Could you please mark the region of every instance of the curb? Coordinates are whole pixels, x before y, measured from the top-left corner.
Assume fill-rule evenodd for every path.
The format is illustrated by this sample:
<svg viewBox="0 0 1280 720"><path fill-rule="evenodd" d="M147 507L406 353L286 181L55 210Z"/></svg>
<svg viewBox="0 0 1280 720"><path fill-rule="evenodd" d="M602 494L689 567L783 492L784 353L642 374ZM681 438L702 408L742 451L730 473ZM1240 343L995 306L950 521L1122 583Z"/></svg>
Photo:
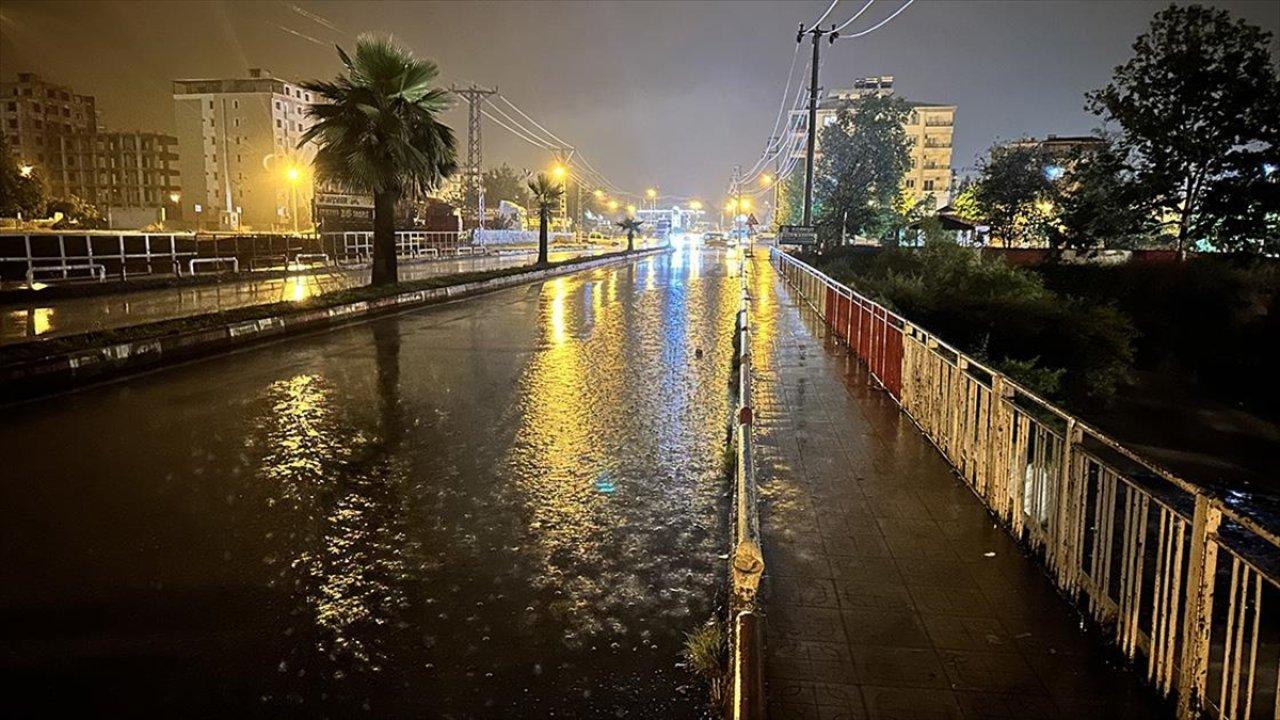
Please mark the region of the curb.
<svg viewBox="0 0 1280 720"><path fill-rule="evenodd" d="M533 270L481 281L401 293L380 298L288 313L202 329L57 354L0 365L0 396L6 401L29 399L68 389L91 382L176 362L210 356L259 342L292 334L328 328L388 312L425 306L615 264L623 263L665 252L669 248L653 248L618 257L599 258L547 269Z"/></svg>
<svg viewBox="0 0 1280 720"><path fill-rule="evenodd" d="M730 564L732 591L730 606L731 637L733 641L731 656L732 689L727 717L736 720L765 720L767 714L763 675L763 619L759 613L757 592L765 568L760 534L757 492L752 443L752 368L750 348L750 298L746 277L748 263L745 257L741 270L741 298L735 342L739 357L739 403L734 420L734 437L736 448L733 541Z"/></svg>

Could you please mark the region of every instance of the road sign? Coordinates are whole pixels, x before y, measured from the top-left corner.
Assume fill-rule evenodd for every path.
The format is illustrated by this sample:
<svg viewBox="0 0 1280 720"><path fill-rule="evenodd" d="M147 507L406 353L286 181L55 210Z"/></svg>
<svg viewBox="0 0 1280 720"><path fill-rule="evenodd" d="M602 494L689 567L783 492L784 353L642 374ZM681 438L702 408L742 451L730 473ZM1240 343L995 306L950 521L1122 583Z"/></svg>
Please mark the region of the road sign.
<svg viewBox="0 0 1280 720"><path fill-rule="evenodd" d="M759 223L756 217L752 213L748 215L747 224L750 226L757 226Z"/></svg>
<svg viewBox="0 0 1280 720"><path fill-rule="evenodd" d="M793 225L782 225L777 235L777 242L781 245L815 245L817 242L817 235L816 230L813 226Z"/></svg>

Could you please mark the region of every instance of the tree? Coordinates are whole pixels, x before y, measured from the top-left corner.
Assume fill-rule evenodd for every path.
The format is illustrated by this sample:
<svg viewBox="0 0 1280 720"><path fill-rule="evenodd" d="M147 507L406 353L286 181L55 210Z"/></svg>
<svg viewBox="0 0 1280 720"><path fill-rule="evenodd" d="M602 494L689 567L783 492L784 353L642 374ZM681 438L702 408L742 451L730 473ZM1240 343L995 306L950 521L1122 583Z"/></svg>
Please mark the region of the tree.
<svg viewBox="0 0 1280 720"><path fill-rule="evenodd" d="M515 171L505 163L496 168L491 168L483 173L481 181L484 192L487 207L497 207L500 202L504 200L524 207L528 205L529 194L525 179L527 173ZM475 206L474 201L471 206Z"/></svg>
<svg viewBox="0 0 1280 720"><path fill-rule="evenodd" d="M642 229L643 223L632 217L628 217L616 223L622 230L626 232L628 242L627 247L628 252L634 251L634 235Z"/></svg>
<svg viewBox="0 0 1280 720"><path fill-rule="evenodd" d="M1231 235L1266 231L1265 209L1230 198L1241 177L1261 172L1264 157L1275 152L1280 114L1280 80L1267 50L1272 34L1241 20L1232 20L1228 12L1195 5L1171 6L1155 14L1148 31L1135 40L1133 57L1115 69L1111 83L1087 95L1087 108L1119 128L1118 148L1133 165L1135 178L1144 193L1154 201L1164 225L1176 229L1178 249L1184 251L1194 240L1214 236L1217 229L1232 226Z"/></svg>
<svg viewBox="0 0 1280 720"><path fill-rule="evenodd" d="M777 200L773 220L772 227L775 232L780 231L782 225L799 225L802 219L804 187L804 161L800 160L792 170L789 176L777 182Z"/></svg>
<svg viewBox="0 0 1280 720"><path fill-rule="evenodd" d="M551 213L558 204L564 192L564 187L545 173L539 173L533 180L529 181L528 187L539 215L539 244L537 264L545 266L548 262L548 227Z"/></svg>
<svg viewBox="0 0 1280 720"><path fill-rule="evenodd" d="M53 218L57 213L61 213L62 217L52 228L57 229L100 229L108 227L108 222L98 207L74 195L64 198L51 200L45 204L43 216Z"/></svg>
<svg viewBox="0 0 1280 720"><path fill-rule="evenodd" d="M391 39L363 35L357 39L354 59L340 48L336 48L346 72L331 82L315 80L303 85L325 101L308 107L308 115L315 121L299 142L299 147L315 140L319 148L315 161L317 179L357 192L374 195L374 223L372 285L398 282L394 210L403 193L432 190L456 170L455 140L452 130L436 118L448 105L447 91L432 86L439 68L431 60L419 59Z"/></svg>
<svg viewBox="0 0 1280 720"><path fill-rule="evenodd" d="M45 193L44 186L37 172L27 167L25 172L13 156L5 139L0 135L0 217L21 217L28 219L39 215L45 203Z"/></svg>
<svg viewBox="0 0 1280 720"><path fill-rule="evenodd" d="M1051 246L1082 250L1099 246L1114 246L1146 232L1152 216L1152 207L1144 200L1132 179L1127 164L1110 140L1096 147L1088 146L1072 151L1064 161L1064 174L1054 185L1053 192L1056 215L1047 233Z"/></svg>
<svg viewBox="0 0 1280 720"><path fill-rule="evenodd" d="M1007 244L1029 244L1047 240L1053 216L1054 185L1047 170L1054 162L1041 145L1029 141L993 146L980 164L978 181L974 184L973 199L979 213L990 226L992 236L1000 238Z"/></svg>
<svg viewBox="0 0 1280 720"><path fill-rule="evenodd" d="M815 184L816 224L828 239L840 236L842 228L854 233L879 235L891 228L893 215L893 204L910 164L910 141L903 126L911 112L910 104L900 98L869 96L856 99L838 112L834 123L822 129L821 143L822 155L818 163Z"/></svg>

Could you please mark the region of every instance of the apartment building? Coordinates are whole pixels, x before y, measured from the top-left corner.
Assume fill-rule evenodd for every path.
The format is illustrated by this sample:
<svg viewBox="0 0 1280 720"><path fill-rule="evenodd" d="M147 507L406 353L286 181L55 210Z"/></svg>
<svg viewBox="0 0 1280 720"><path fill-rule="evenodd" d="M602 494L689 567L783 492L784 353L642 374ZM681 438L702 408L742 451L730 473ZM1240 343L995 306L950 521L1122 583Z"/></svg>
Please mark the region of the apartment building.
<svg viewBox="0 0 1280 720"><path fill-rule="evenodd" d="M918 200L931 195L939 209L951 201L953 181L952 172L952 139L956 106L907 100L913 110L904 126L911 143L911 166L903 180L904 189L910 191ZM819 100L817 112L818 128L825 127L835 122L837 113L857 98L868 96L888 96L894 94L893 76L878 76L857 79L847 88L833 90ZM798 143L800 156L804 154L804 143ZM821 152L820 144L816 151Z"/></svg>
<svg viewBox="0 0 1280 720"><path fill-rule="evenodd" d="M97 115L95 99L91 96L77 94L70 87L46 81L36 73L19 73L13 82L0 81L0 129L17 161L22 165L34 168L47 183L52 196L63 197L69 194L64 159L64 140L70 136L95 133L97 129Z"/></svg>
<svg viewBox="0 0 1280 720"><path fill-rule="evenodd" d="M67 135L60 138L60 152L63 162L58 172L61 185L66 191L102 208L161 208L173 204L173 197L180 192L177 159L177 141L174 136L152 132L113 132Z"/></svg>
<svg viewBox="0 0 1280 720"><path fill-rule="evenodd" d="M309 125L305 112L312 101L311 93L295 83L273 77L266 69L250 69L246 78L224 79L186 79L173 81L176 132L182 188L183 217L192 218L204 229L289 230L311 228L313 188L310 167L316 150L311 146L298 150L298 143Z"/></svg>

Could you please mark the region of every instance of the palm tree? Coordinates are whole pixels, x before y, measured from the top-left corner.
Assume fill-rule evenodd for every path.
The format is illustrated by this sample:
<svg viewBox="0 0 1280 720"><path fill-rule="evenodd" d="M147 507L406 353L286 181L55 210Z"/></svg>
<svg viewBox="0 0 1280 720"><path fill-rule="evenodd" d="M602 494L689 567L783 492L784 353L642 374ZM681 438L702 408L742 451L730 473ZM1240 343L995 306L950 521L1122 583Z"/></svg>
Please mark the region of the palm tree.
<svg viewBox="0 0 1280 720"><path fill-rule="evenodd" d="M299 147L314 140L319 147L314 163L317 178L354 192L374 195L374 219L372 285L394 283L398 280L394 216L397 203L406 192L418 193L433 189L457 169L454 132L436 118L449 104L447 90L431 87L439 72L434 61L419 59L391 39L363 35L357 38L354 59L340 48L336 48L346 72L330 82L315 80L302 85L323 99L306 111L314 123L299 142Z"/></svg>
<svg viewBox="0 0 1280 720"><path fill-rule="evenodd" d="M616 223L618 226L626 232L628 241L627 248L627 252L632 252L634 248L634 235L642 229L643 223L632 217L628 217Z"/></svg>
<svg viewBox="0 0 1280 720"><path fill-rule="evenodd" d="M538 265L544 265L548 263L548 225L552 207L557 205L564 194L564 189L562 185L553 180L546 173L539 173L533 180L529 181L528 186L539 212L539 236Z"/></svg>

